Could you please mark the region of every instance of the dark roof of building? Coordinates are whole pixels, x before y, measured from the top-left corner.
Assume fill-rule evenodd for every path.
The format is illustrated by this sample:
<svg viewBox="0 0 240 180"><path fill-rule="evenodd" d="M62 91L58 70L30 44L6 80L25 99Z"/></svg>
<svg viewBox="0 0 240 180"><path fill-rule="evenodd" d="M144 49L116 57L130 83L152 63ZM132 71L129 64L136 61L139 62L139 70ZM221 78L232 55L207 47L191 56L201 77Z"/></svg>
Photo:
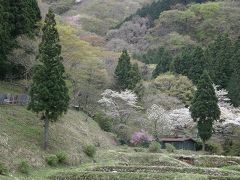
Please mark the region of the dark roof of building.
<svg viewBox="0 0 240 180"><path fill-rule="evenodd" d="M196 142L194 139L190 138L161 138L160 141L167 142L181 142L190 140Z"/></svg>

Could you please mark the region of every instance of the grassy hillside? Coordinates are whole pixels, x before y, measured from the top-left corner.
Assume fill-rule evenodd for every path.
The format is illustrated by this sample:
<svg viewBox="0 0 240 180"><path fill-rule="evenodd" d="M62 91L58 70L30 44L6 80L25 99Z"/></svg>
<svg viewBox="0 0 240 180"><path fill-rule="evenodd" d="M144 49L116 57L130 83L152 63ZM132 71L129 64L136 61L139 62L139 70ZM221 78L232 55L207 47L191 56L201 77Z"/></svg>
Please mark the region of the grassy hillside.
<svg viewBox="0 0 240 180"><path fill-rule="evenodd" d="M34 167L45 166L45 156L50 153L55 153L59 150L65 151L68 155L68 164L75 165L88 160L88 159L83 152L83 147L88 144L93 144L102 148L108 148L112 146L112 140L109 135L102 131L94 121L83 113L71 110L57 122L51 125L50 130L50 148L46 153L42 149L43 124L37 115L29 111L23 106L15 106L7 105L5 106L0 106L0 156L1 162L5 164L12 169L16 169L19 161L24 160L28 161L30 165ZM11 91L7 91L10 89L15 89L14 87L9 85L7 86L3 85L5 87L0 89L0 93L5 92L3 93L9 92L18 94L21 90ZM2 88L2 82L1 83Z"/></svg>

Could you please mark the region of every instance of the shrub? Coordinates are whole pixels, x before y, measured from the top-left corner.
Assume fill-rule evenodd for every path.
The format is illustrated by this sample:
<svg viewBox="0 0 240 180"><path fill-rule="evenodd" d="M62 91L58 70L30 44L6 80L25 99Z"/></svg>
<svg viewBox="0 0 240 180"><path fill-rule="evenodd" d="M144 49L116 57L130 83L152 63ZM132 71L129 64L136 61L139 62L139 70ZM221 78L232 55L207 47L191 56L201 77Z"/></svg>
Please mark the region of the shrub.
<svg viewBox="0 0 240 180"><path fill-rule="evenodd" d="M63 151L60 151L56 153L57 159L58 157L58 162L60 163L64 163L65 162L67 158L67 154Z"/></svg>
<svg viewBox="0 0 240 180"><path fill-rule="evenodd" d="M167 152L171 153L175 152L176 148L171 144L169 143L167 143L165 144Z"/></svg>
<svg viewBox="0 0 240 180"><path fill-rule="evenodd" d="M94 120L97 122L101 129L107 132L111 132L112 130L112 119L109 118L100 113L98 113L94 116Z"/></svg>
<svg viewBox="0 0 240 180"><path fill-rule="evenodd" d="M130 143L136 146L138 145L139 146L148 147L150 143L151 142L155 139L154 138L148 134L143 130L142 130L138 132L136 132L134 133L131 138Z"/></svg>
<svg viewBox="0 0 240 180"><path fill-rule="evenodd" d="M58 162L58 157L55 155L50 155L46 157L46 161L48 165L53 166L57 166Z"/></svg>
<svg viewBox="0 0 240 180"><path fill-rule="evenodd" d="M92 158L95 156L96 152L96 147L93 145L88 145L84 147L84 153L88 156Z"/></svg>
<svg viewBox="0 0 240 180"><path fill-rule="evenodd" d="M206 151L207 151L213 154L220 154L224 151L223 150L221 146L221 144L213 143L209 144L209 142L206 146Z"/></svg>
<svg viewBox="0 0 240 180"><path fill-rule="evenodd" d="M0 162L0 175L7 175L8 174L8 170L3 163Z"/></svg>
<svg viewBox="0 0 240 180"><path fill-rule="evenodd" d="M135 152L145 152L146 148L136 147L134 149Z"/></svg>
<svg viewBox="0 0 240 180"><path fill-rule="evenodd" d="M149 150L148 148L149 152L155 153L160 152L161 146L159 142L153 141L155 142L151 142L150 146L149 144Z"/></svg>
<svg viewBox="0 0 240 180"><path fill-rule="evenodd" d="M21 161L18 166L19 173L20 172L24 174L29 174L30 168L29 164L25 161Z"/></svg>

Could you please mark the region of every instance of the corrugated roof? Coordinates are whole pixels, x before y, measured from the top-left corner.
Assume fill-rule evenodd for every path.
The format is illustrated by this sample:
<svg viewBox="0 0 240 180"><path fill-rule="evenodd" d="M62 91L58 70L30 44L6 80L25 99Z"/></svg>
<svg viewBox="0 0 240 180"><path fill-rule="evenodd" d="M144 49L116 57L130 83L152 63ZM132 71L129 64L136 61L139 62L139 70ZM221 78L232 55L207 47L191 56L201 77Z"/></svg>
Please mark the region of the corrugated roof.
<svg viewBox="0 0 240 180"><path fill-rule="evenodd" d="M195 142L197 142L191 138L160 138L160 141L169 142L181 142L191 140Z"/></svg>

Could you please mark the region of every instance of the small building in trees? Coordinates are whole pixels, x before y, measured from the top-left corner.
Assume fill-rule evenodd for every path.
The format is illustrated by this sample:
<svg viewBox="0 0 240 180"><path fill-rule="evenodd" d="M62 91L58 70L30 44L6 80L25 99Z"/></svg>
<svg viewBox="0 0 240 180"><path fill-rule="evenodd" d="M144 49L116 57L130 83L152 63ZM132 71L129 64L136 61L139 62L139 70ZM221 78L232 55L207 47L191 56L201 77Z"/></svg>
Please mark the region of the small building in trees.
<svg viewBox="0 0 240 180"><path fill-rule="evenodd" d="M162 148L166 148L166 144L168 143L171 144L177 149L189 150L196 151L197 143L194 139L190 138L183 138L176 137L172 138L162 138L159 140L162 146Z"/></svg>

